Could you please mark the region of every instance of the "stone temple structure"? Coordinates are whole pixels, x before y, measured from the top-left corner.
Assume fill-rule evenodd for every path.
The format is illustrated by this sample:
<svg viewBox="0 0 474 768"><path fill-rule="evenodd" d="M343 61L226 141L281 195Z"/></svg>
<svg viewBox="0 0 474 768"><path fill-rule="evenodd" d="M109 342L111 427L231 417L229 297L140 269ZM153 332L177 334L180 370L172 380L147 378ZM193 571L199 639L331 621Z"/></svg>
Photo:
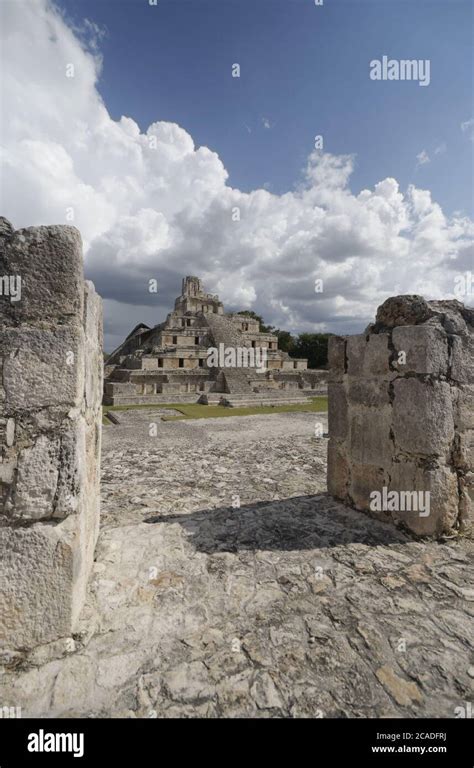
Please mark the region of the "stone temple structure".
<svg viewBox="0 0 474 768"><path fill-rule="evenodd" d="M299 402L325 388L327 373L323 371L307 371L307 360L291 358L288 353L278 350L278 336L262 332L256 320L238 313L225 314L223 305L218 296L205 293L200 278L190 276L183 278L181 295L176 299L174 309L161 324L152 328L139 324L108 359L105 372L106 378L104 400L105 405L134 404L151 404L171 402L196 402L228 405L273 404ZM264 373L254 365L246 367L227 367L223 365L208 365L208 348L219 349L220 345L226 348L245 348L256 351L264 349L266 354L266 369Z"/></svg>
<svg viewBox="0 0 474 768"><path fill-rule="evenodd" d="M357 508L404 527L419 535L439 536L471 529L474 516L474 311L455 300L426 302L421 296L397 296L389 299L379 307L375 323L360 335L330 338L329 348L330 382L328 387L329 412L328 489L330 494Z"/></svg>

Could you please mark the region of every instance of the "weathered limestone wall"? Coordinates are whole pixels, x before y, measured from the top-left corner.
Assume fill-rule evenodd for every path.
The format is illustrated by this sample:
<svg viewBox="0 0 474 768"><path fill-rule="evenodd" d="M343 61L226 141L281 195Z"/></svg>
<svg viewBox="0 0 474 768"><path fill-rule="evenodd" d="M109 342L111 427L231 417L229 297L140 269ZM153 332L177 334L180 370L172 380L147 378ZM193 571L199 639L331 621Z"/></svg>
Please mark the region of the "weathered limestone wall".
<svg viewBox="0 0 474 768"><path fill-rule="evenodd" d="M83 601L98 531L102 380L103 376L101 300L92 283L84 281L81 236L75 228L66 226L35 227L14 231L6 219L0 219L0 276L21 276L21 297L16 301L3 287L0 304L0 644L6 650L24 650L70 635L74 630Z"/></svg>
<svg viewBox="0 0 474 768"><path fill-rule="evenodd" d="M416 534L434 536L469 528L474 517L474 310L465 308L459 301L425 301L421 296L399 296L387 300L378 310L375 324L359 335L331 338L329 349L331 376L329 387L328 489L330 494L357 508L405 526ZM425 492L415 500L412 491Z"/></svg>

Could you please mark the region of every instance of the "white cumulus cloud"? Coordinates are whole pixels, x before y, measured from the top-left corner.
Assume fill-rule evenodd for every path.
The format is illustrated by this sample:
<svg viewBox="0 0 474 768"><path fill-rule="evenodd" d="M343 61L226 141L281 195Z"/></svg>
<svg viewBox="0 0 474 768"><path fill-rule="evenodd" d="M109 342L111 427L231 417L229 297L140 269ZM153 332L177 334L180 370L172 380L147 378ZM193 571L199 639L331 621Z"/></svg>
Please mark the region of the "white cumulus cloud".
<svg viewBox="0 0 474 768"><path fill-rule="evenodd" d="M383 179L372 188L353 195L349 183L356 159L350 155L336 156L316 151L309 155L302 179L295 189L278 196L262 188L247 194L230 186L223 160L208 147L195 147L192 137L179 125L159 121L159 104L155 121L143 134L131 115L113 121L98 92L102 31L89 19L82 34L72 29L49 0L30 0L26 3L2 3L3 61L7 64L2 90L3 110L1 152L3 171L1 208L16 227L68 222L71 212L84 240L86 271L104 298L108 349L115 345L136 322L158 323L170 308L184 274L199 274L210 292L217 292L230 309L253 308L269 322L289 330L360 330L373 316L377 305L390 294L416 292L435 298L453 296L455 273L472 268L473 222L462 216L447 217L428 191L411 187L403 193L394 178ZM148 292L148 280L158 279L158 294ZM315 279L323 279L323 293L314 293Z"/></svg>

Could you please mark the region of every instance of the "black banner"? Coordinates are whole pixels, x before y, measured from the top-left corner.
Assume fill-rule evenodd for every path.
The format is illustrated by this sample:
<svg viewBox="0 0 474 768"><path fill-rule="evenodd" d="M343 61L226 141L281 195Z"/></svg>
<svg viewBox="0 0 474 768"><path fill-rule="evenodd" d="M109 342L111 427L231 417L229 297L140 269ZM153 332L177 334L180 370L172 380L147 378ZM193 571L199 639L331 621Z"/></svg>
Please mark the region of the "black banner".
<svg viewBox="0 0 474 768"><path fill-rule="evenodd" d="M440 719L403 720L397 719L369 720L353 719L329 720L319 719L291 720L265 719L243 720L185 720L129 719L125 720L65 719L0 719L0 768L16 768L20 766L67 765L136 765L150 762L154 765L190 759L222 764L226 760L238 761L282 759L290 753L292 761L304 756L316 765L332 761L364 764L437 766L441 765L473 768L472 723L467 719L444 720Z"/></svg>

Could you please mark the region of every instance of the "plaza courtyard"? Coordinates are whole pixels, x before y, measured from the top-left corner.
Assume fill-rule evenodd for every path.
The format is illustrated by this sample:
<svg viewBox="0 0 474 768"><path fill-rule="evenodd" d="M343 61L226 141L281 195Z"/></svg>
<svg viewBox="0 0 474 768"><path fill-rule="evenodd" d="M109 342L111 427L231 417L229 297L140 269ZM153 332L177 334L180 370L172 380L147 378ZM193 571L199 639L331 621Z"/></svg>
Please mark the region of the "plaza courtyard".
<svg viewBox="0 0 474 768"><path fill-rule="evenodd" d="M461 716L471 698L474 673L472 651L474 600L472 577L472 544L464 538L435 542L417 541L394 528L341 505L326 495L326 413L295 412L194 420L162 421L171 412L155 408L116 412L120 423L103 428L101 530L80 634L8 660L3 677L3 700L22 707L23 716L106 717L452 717Z"/></svg>

